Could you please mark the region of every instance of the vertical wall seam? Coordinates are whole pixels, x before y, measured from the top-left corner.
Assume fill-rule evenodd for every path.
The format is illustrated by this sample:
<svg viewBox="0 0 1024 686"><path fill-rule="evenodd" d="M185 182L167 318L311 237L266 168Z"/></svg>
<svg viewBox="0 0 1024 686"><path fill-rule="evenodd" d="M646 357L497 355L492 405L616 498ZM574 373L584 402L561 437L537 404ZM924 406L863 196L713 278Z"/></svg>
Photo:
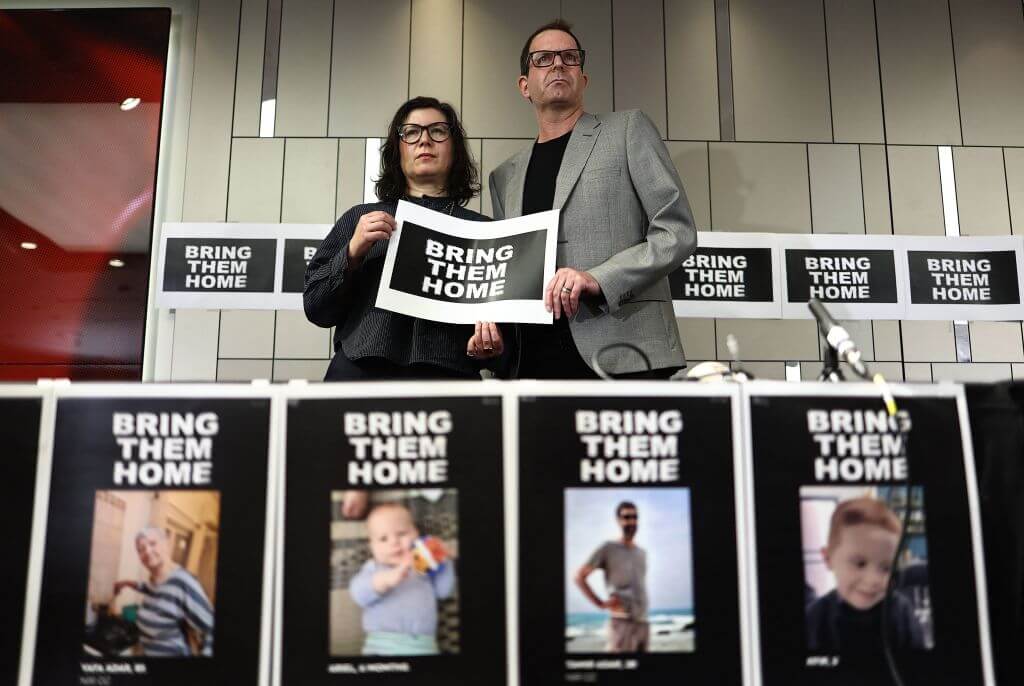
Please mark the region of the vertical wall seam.
<svg viewBox="0 0 1024 686"><path fill-rule="evenodd" d="M964 146L963 122L960 101L956 55L956 48L951 10L951 1L947 0L947 14L949 22L951 51L953 62L953 73L958 115L958 121L960 133L960 145Z"/></svg>
<svg viewBox="0 0 1024 686"><path fill-rule="evenodd" d="M615 0L609 0L610 15L611 51L611 57L612 67L611 80L612 110L617 110L615 91L615 76L616 72L615 49L615 23L614 6Z"/></svg>
<svg viewBox="0 0 1024 686"><path fill-rule="evenodd" d="M715 18L716 58L719 98L719 136L722 141L736 141L736 135L734 81L731 36L731 17L729 0L715 0Z"/></svg>
<svg viewBox="0 0 1024 686"><path fill-rule="evenodd" d="M865 234L867 234L866 201L866 191L864 181L863 161L862 157L863 153L863 147L861 144L857 144L859 175L861 185L862 215L862 226Z"/></svg>
<svg viewBox="0 0 1024 686"><path fill-rule="evenodd" d="M465 81L464 76L466 56L465 53L465 10L466 0L462 0L462 11L460 31L460 82L459 107L460 117L465 121L464 102Z"/></svg>
<svg viewBox="0 0 1024 686"><path fill-rule="evenodd" d="M833 97L831 85L831 74L829 48L826 0L822 0L823 22L823 27L825 44L826 70L828 98L831 138L832 143L836 142L834 126L834 112Z"/></svg>
<svg viewBox="0 0 1024 686"><path fill-rule="evenodd" d="M219 347L221 333L222 319L222 314L223 310L218 310L217 339L215 346L215 369L214 382L219 381L219 364L220 360Z"/></svg>
<svg viewBox="0 0 1024 686"><path fill-rule="evenodd" d="M330 117L332 98L333 68L333 53L337 0L332 0L332 10L330 26L330 31L331 35L329 51L327 88L328 92L326 120L325 125L325 137L329 137L330 133Z"/></svg>
<svg viewBox="0 0 1024 686"><path fill-rule="evenodd" d="M411 53L413 33L413 0L409 0L409 30L408 37L407 60L407 99L411 99ZM386 135L391 135L388 131Z"/></svg>
<svg viewBox="0 0 1024 686"><path fill-rule="evenodd" d="M668 50L667 37L667 20L665 0L662 0L662 26L663 48L663 73L664 75L663 84L665 100L664 110L665 116L665 138L670 139L670 119L669 110L668 79L667 54Z"/></svg>
<svg viewBox="0 0 1024 686"><path fill-rule="evenodd" d="M809 212L810 233L815 233L813 210L812 183L811 178L811 167L809 157L809 151L810 143L804 144L805 150L805 155L807 167L808 204Z"/></svg>

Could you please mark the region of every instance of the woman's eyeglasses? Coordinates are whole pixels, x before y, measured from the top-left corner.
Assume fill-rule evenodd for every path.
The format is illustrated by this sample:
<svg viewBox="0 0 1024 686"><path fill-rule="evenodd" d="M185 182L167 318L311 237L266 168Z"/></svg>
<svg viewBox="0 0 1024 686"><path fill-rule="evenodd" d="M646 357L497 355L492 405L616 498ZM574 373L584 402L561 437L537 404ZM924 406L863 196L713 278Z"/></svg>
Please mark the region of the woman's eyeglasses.
<svg viewBox="0 0 1024 686"><path fill-rule="evenodd" d="M436 122L423 126L416 124L405 124L398 128L398 136L405 143L411 145L418 143L420 141L423 131L426 130L430 139L438 143L443 142L449 138L451 133L451 126L446 122Z"/></svg>
<svg viewBox="0 0 1024 686"><path fill-rule="evenodd" d="M583 66L585 59L585 51L581 49L565 49L567 50L553 51L543 50L529 53L529 59L533 66L541 68L553 66L556 55L560 56L563 65L569 67Z"/></svg>

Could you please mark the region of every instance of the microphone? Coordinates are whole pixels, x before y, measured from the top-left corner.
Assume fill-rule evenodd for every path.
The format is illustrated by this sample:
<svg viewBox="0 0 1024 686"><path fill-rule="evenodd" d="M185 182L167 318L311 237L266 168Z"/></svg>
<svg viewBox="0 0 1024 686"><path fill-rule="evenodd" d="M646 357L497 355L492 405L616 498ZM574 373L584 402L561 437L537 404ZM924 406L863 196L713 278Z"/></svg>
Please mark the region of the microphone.
<svg viewBox="0 0 1024 686"><path fill-rule="evenodd" d="M836 350L840 360L847 362L856 374L863 378L869 378L867 370L862 361L862 354L847 331L833 318L822 303L816 298L811 298L808 302L808 306L818 324L819 329L825 337L829 345Z"/></svg>

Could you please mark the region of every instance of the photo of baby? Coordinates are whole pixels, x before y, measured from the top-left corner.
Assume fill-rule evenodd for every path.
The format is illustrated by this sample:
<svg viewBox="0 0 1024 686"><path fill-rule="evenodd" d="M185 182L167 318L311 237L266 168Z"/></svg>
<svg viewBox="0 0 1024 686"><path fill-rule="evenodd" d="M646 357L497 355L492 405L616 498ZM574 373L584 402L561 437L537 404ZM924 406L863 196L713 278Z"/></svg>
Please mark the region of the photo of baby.
<svg viewBox="0 0 1024 686"><path fill-rule="evenodd" d="M333 656L370 655L411 656L458 653L456 490L451 489L360 492L332 491L332 529L330 636L329 652ZM352 510L353 492L358 500L365 499L365 504Z"/></svg>
<svg viewBox="0 0 1024 686"><path fill-rule="evenodd" d="M895 649L929 650L933 644L922 487L911 488L909 501L906 487L855 487L807 486L800 489L805 582L805 605L807 650L813 654L842 654L879 658L882 654L883 611L890 644ZM897 552L906 521L906 541L897 561ZM886 600L890 582L894 587Z"/></svg>

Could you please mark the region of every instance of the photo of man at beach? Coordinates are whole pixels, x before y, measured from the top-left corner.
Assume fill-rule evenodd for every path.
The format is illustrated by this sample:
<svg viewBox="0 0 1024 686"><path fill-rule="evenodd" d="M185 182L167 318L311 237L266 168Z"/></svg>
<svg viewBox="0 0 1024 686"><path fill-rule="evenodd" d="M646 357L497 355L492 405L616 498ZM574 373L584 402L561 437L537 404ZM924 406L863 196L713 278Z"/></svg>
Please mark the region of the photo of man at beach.
<svg viewBox="0 0 1024 686"><path fill-rule="evenodd" d="M890 645L897 650L927 650L934 645L928 572L928 559L922 487L911 488L897 487L804 486L800 490L804 567L807 652L814 654L855 656L877 660L883 659L883 622L888 628Z"/></svg>
<svg viewBox="0 0 1024 686"><path fill-rule="evenodd" d="M667 652L671 653L695 651L690 493L689 488L571 488L565 490L565 595L566 601L565 652L574 654Z"/></svg>
<svg viewBox="0 0 1024 686"><path fill-rule="evenodd" d="M456 569L458 552L457 497L455 489L411 489L372 491L331 491L330 625L329 652L331 656L377 655L382 656L420 656L458 653L459 628ZM353 493L360 494L361 507L352 508Z"/></svg>
<svg viewBox="0 0 1024 686"><path fill-rule="evenodd" d="M95 495L83 652L88 656L166 658L212 657L214 650L214 618L217 560L219 544L220 492L214 491L171 490L161 491L122 491L102 490Z"/></svg>

